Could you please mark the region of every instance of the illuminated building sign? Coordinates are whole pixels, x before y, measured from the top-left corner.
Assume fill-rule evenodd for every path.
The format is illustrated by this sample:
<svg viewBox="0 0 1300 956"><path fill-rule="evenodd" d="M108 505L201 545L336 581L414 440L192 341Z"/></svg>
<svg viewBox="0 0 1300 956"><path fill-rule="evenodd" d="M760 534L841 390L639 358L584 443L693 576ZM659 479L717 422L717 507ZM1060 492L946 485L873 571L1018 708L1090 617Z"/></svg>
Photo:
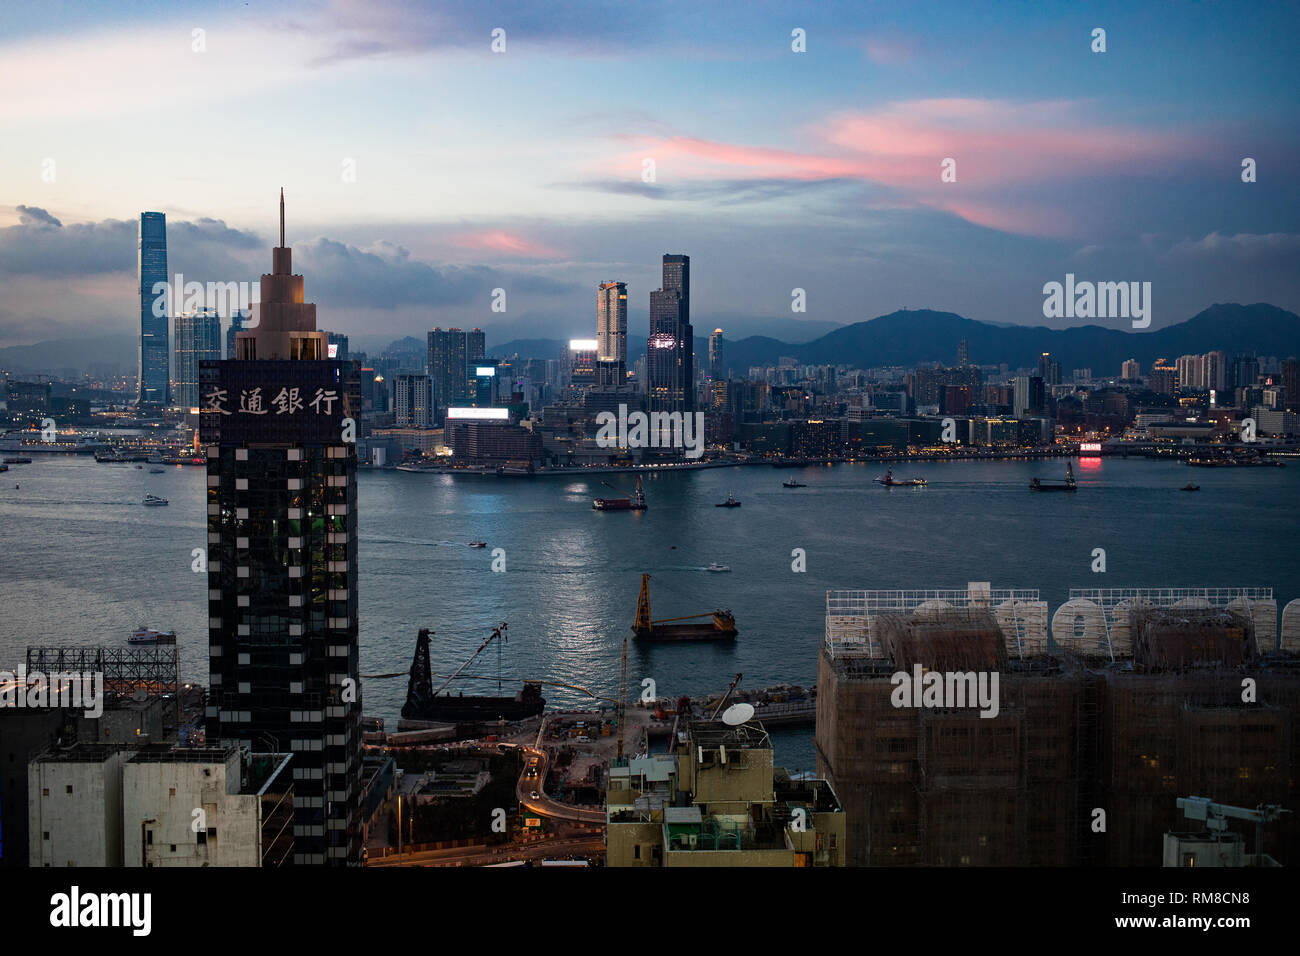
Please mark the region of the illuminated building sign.
<svg viewBox="0 0 1300 956"><path fill-rule="evenodd" d="M330 343L328 346L328 358L335 359L338 357L338 353L339 345L336 343Z"/></svg>
<svg viewBox="0 0 1300 956"><path fill-rule="evenodd" d="M510 412L508 408L451 407L447 409L446 418L460 420L486 420L509 421Z"/></svg>
<svg viewBox="0 0 1300 956"><path fill-rule="evenodd" d="M1080 454L1092 454L1099 455L1102 451L1102 445L1098 442L1085 442L1080 444Z"/></svg>
<svg viewBox="0 0 1300 956"><path fill-rule="evenodd" d="M581 352L596 351L598 347L597 339L575 339L570 341L569 346L570 351Z"/></svg>
<svg viewBox="0 0 1300 956"><path fill-rule="evenodd" d="M495 376L496 372L495 367L489 366L478 366L476 369L476 376L484 377L489 376Z"/></svg>

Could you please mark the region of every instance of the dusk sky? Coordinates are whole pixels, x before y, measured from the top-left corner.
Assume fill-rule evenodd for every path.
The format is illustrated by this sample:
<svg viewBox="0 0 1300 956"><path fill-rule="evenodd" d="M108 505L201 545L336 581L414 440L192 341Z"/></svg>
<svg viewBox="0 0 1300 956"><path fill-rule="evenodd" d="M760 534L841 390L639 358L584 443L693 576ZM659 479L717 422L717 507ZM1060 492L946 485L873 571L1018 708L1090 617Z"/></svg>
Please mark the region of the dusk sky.
<svg viewBox="0 0 1300 956"><path fill-rule="evenodd" d="M1074 273L1080 280L1152 282L1153 329L1184 320L1215 302L1265 302L1300 311L1300 175L1296 39L1300 10L1295 4L1085 4L827 3L795 11L778 4L471 2L195 3L174 0L129 4L54 2L0 8L0 285L0 346L136 329L136 220L144 209L167 213L170 271L201 281L255 280L270 267L280 186L286 189L289 243L322 327L347 333L363 346L450 325L486 327L489 340L595 334L595 288L602 279L628 282L631 332L642 335L663 252L691 255L693 326L743 330L750 319L855 323L905 306L953 311L980 320L1065 327L1080 320L1044 320L1042 285ZM791 289L806 289L807 313L791 313ZM495 287L507 289L507 313L489 311ZM940 182L941 161L956 159L956 182ZM1257 161L1257 183L1242 183L1244 157ZM1091 52L1095 27L1106 29L1106 53ZM791 51L794 29L806 31L806 52ZM495 28L505 30L505 52L491 51Z"/></svg>

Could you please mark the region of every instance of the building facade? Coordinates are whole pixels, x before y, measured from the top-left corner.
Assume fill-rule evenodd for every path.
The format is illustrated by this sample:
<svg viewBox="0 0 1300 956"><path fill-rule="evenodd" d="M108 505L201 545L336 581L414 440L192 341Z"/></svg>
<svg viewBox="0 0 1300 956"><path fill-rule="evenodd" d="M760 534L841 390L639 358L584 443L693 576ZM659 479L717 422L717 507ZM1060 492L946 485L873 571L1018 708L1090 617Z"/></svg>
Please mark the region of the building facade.
<svg viewBox="0 0 1300 956"><path fill-rule="evenodd" d="M693 412L695 407L693 349L693 332L690 322L690 261L687 255L664 254L662 288L650 293L650 327L647 345L647 405L650 412Z"/></svg>
<svg viewBox="0 0 1300 956"><path fill-rule="evenodd" d="M360 376L353 363L327 359L327 334L315 328L315 306L304 301L303 276L291 274L291 250L285 246L281 200L281 246L274 249L274 273L262 276L259 325L237 335L237 360L203 364L199 430L207 459L210 690L206 715L209 742L293 753L295 863L303 864L360 864L361 714L358 650L356 423L360 416Z"/></svg>
<svg viewBox="0 0 1300 956"><path fill-rule="evenodd" d="M165 213L143 211L140 215L138 234L138 269L140 312L140 327L138 347L138 404L164 406L170 404L169 382L170 354L168 343L168 319L172 300L165 290L169 282L167 257Z"/></svg>
<svg viewBox="0 0 1300 956"><path fill-rule="evenodd" d="M201 362L221 360L222 354L221 320L216 310L208 308L175 316L175 367L172 385L172 400L182 408L188 409L197 407L199 403L199 370Z"/></svg>

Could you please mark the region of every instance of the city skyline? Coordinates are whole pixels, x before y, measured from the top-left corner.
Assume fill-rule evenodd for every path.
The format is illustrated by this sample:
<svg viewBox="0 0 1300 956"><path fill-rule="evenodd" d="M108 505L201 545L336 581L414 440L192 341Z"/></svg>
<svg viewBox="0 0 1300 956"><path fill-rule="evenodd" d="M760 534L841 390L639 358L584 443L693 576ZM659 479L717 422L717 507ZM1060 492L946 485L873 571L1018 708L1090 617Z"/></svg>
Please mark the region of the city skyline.
<svg viewBox="0 0 1300 956"><path fill-rule="evenodd" d="M141 14L74 4L80 21L55 40L49 31L70 24L6 9L0 69L17 84L2 113L26 150L0 156L0 272L10 293L0 323L0 348L128 325L126 224L143 208L168 214L173 268L209 282L254 279L267 237L255 197L270 185L291 182L300 209L299 259L319 280L327 327L399 337L431 327L516 323L522 336L572 321L586 289L612 275L630 285L630 325L646 324L645 291L658 287L652 257L664 248L689 248L712 281L698 293L694 314L709 327L759 318L848 323L909 306L957 312L979 320L1070 327L1041 317L1042 285L1067 273L1153 283L1155 329L1217 301L1266 301L1300 312L1292 260L1300 244L1300 207L1290 184L1296 135L1285 38L1295 33L1295 10L1269 7L1244 22L1222 7L1160 22L1116 3L1078 11L1052 4L979 16L952 3L866 15L846 4L787 15L775 7L679 12L675 32L644 11L622 11L626 48L618 54L581 43L583 15L611 15L611 8L591 3L556 19L529 5L489 14L458 3L431 7L388 1L364 17L346 3L288 8L319 31L298 31L239 12L196 18L190 4ZM223 156L196 156L183 137L150 137L148 152L125 147L91 169L73 159L85 138L112 145L125 135L116 117L148 81L143 62L168 71L167 116L259 137L267 148L231 167ZM284 115L256 92L270 82L312 106L326 101L356 134L308 128L313 108ZM62 59L104 64L95 98L52 80ZM304 168L284 146L309 135L316 160ZM493 288L510 293L505 316L489 312ZM1091 29L1107 28L1107 52L1091 52ZM431 111L417 89L452 91ZM806 290L807 313L789 311L794 288ZM956 159L956 182L941 182L943 159ZM1257 162L1257 181L1242 182L1243 158ZM505 52L492 53L492 29L506 30ZM641 81L653 74L663 98L647 96ZM792 50L794 29L806 32L806 52ZM249 66L233 83L232 55Z"/></svg>

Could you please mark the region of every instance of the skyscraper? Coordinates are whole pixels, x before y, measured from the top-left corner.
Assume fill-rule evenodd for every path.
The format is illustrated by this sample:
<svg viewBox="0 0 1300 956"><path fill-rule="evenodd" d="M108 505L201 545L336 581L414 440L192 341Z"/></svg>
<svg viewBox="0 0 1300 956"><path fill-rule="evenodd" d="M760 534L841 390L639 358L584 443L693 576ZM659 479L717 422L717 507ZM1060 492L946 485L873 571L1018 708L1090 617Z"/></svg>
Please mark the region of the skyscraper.
<svg viewBox="0 0 1300 956"><path fill-rule="evenodd" d="M168 283L165 213L144 212L140 214L138 236L138 267L140 310L140 330L138 350L138 404L164 406L170 404L169 383L170 355L168 341L168 322L171 305L170 296L161 288L155 293L155 286Z"/></svg>
<svg viewBox="0 0 1300 956"><path fill-rule="evenodd" d="M216 309L209 308L175 316L175 367L172 392L172 397L175 403L186 409L197 407L199 403L199 371L201 362L220 360L222 356L221 343L221 321Z"/></svg>
<svg viewBox="0 0 1300 956"><path fill-rule="evenodd" d="M647 345L647 404L650 411L694 411L693 331L690 322L690 261L687 255L664 254L662 288L650 293L650 327Z"/></svg>
<svg viewBox="0 0 1300 956"><path fill-rule="evenodd" d="M393 400L394 424L400 427L427 427L432 425L434 420L434 405L432 383L427 375L398 373L393 380Z"/></svg>
<svg viewBox="0 0 1300 956"><path fill-rule="evenodd" d="M444 330L436 328L428 333L428 351L427 370L432 383L433 395L436 412L436 420L440 425L445 419L446 409L464 399L468 388L467 364L470 359L483 357L483 334L479 329L467 334L459 328Z"/></svg>
<svg viewBox="0 0 1300 956"><path fill-rule="evenodd" d="M237 359L201 364L200 436L207 455L207 489L210 687L206 715L209 740L292 753L294 788L294 862L301 864L360 864L361 692L359 685L356 444L350 436L360 412L360 376L353 363L327 359L328 333L316 330L315 305L304 302L304 279L291 271L291 251L285 244L282 196L280 246L273 250L273 274L262 275L258 323L236 335Z"/></svg>
<svg viewBox="0 0 1300 956"><path fill-rule="evenodd" d="M231 322L225 333L225 349L224 358L233 360L236 356L236 339L238 332L244 329L250 317L250 312L246 310L236 309L232 311Z"/></svg>
<svg viewBox="0 0 1300 956"><path fill-rule="evenodd" d="M600 284L598 288L597 309L597 357L601 370L599 385L603 387L623 385L626 381L627 357L627 298L626 283L611 281Z"/></svg>
<svg viewBox="0 0 1300 956"><path fill-rule="evenodd" d="M709 360L710 378L715 382L725 378L723 366L723 332L722 328L716 328L709 338Z"/></svg>

